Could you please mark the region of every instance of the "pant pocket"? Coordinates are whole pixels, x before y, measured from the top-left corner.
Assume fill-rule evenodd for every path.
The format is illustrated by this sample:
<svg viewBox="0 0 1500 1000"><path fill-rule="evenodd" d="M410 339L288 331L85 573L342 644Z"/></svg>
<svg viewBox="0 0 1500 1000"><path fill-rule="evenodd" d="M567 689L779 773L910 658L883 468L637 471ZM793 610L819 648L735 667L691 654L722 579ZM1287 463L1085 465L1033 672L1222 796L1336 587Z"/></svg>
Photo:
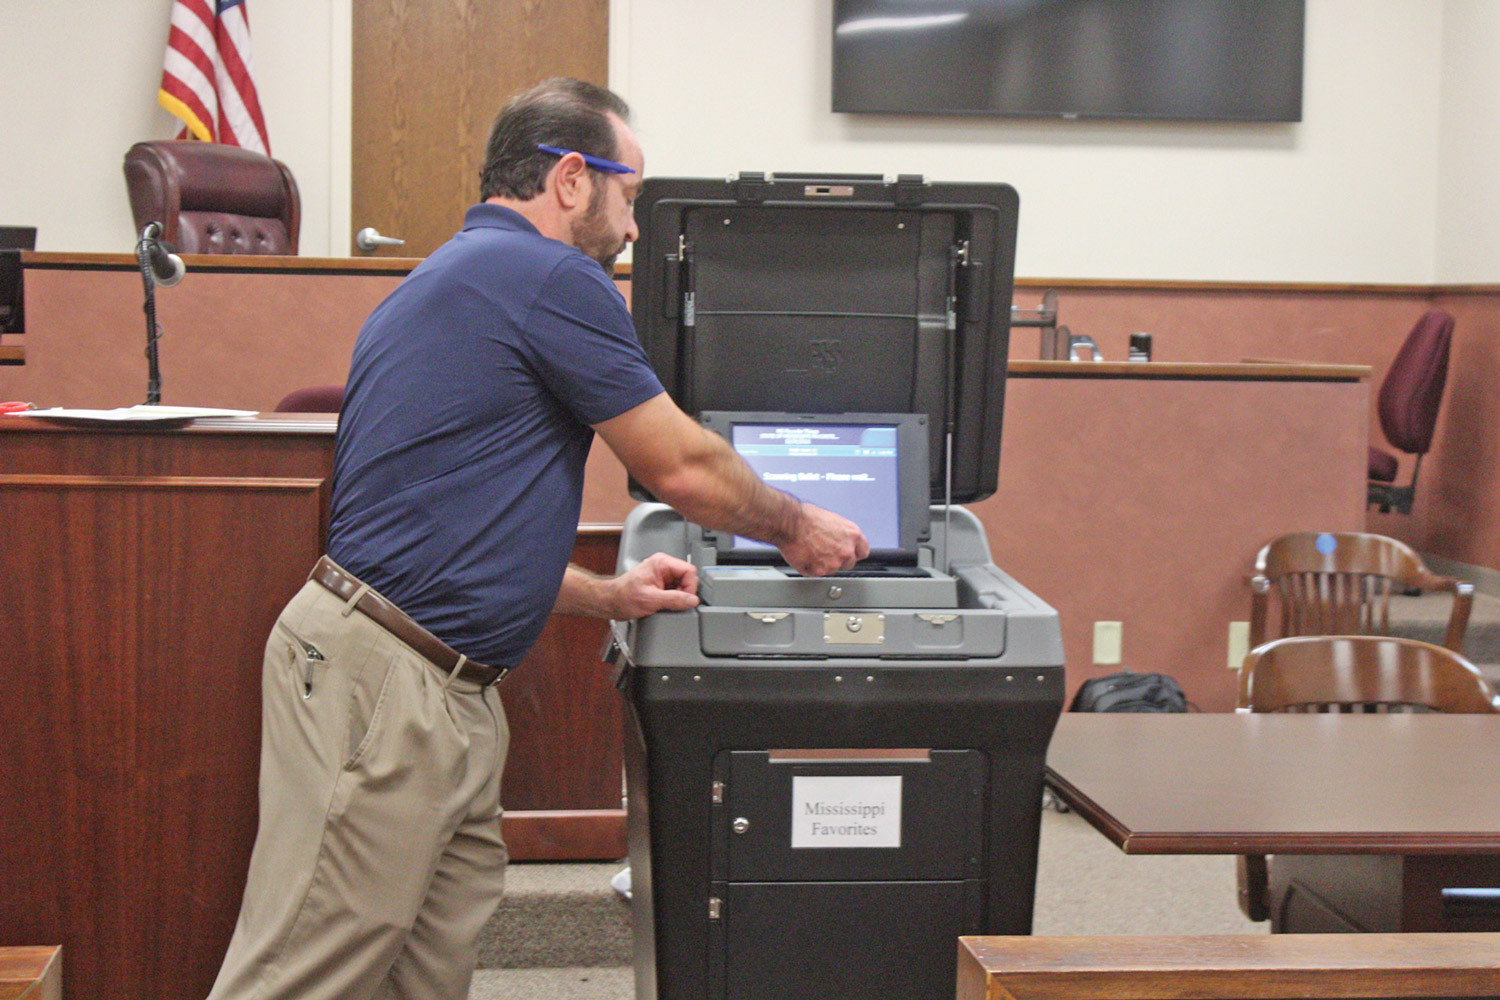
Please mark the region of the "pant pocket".
<svg viewBox="0 0 1500 1000"><path fill-rule="evenodd" d="M390 659L376 655L371 657L352 684L347 728L347 750L343 764L345 771L354 769L365 756L378 737L384 719L393 678L396 672Z"/></svg>
<svg viewBox="0 0 1500 1000"><path fill-rule="evenodd" d="M328 660L319 646L303 638L282 620L277 620L271 639L271 652L284 666L288 681L299 696L305 700L311 698L320 685L322 677L328 666Z"/></svg>

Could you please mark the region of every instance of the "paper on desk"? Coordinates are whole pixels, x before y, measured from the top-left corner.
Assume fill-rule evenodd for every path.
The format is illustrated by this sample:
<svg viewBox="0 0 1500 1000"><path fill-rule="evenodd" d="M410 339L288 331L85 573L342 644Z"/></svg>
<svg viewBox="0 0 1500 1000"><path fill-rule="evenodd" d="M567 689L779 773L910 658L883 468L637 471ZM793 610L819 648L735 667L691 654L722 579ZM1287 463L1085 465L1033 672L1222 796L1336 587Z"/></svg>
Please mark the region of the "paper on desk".
<svg viewBox="0 0 1500 1000"><path fill-rule="evenodd" d="M5 415L83 423L119 424L128 423L171 423L184 424L198 418L239 418L256 416L258 411L215 408L151 405L138 405L130 407L107 409L54 408L23 411Z"/></svg>

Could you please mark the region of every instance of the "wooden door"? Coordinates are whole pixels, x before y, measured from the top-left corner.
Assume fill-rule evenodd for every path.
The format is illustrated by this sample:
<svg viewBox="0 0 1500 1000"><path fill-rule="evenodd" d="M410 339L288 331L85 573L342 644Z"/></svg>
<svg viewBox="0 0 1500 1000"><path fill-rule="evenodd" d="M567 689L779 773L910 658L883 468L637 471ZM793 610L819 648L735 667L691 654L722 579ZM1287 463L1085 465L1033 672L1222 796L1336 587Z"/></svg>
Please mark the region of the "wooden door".
<svg viewBox="0 0 1500 1000"><path fill-rule="evenodd" d="M517 91L551 76L571 76L602 85L608 82L608 0L355 0L353 5L352 229L373 227L382 234L405 239L406 245L377 251L382 256L425 257L458 229L464 210L477 201L478 174L489 129L502 104ZM351 231L350 254L368 256L355 248Z"/></svg>

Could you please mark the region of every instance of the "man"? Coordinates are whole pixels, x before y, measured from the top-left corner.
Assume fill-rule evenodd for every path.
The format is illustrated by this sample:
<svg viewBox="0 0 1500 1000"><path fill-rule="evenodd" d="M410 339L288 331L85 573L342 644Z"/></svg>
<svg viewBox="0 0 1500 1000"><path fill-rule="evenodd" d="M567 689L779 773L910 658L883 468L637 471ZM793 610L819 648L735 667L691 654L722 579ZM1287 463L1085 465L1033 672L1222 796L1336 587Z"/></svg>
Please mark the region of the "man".
<svg viewBox="0 0 1500 1000"><path fill-rule="evenodd" d="M509 735L494 682L521 661L552 611L625 619L697 605L695 567L659 552L619 578L600 578L568 564L580 508L584 462L595 430L651 492L703 525L775 543L794 567L812 576L850 567L869 550L855 524L768 487L723 442L676 408L649 367L607 269L636 232L632 206L645 164L622 101L607 91L573 80L552 80L514 99L496 120L481 177L481 204L469 209L463 230L418 267L368 319L356 343L337 444L328 554L277 622L265 654L260 825L240 917L213 998L361 998L385 986L397 996L462 1000L468 993L478 933L499 901L505 860L498 790Z"/></svg>

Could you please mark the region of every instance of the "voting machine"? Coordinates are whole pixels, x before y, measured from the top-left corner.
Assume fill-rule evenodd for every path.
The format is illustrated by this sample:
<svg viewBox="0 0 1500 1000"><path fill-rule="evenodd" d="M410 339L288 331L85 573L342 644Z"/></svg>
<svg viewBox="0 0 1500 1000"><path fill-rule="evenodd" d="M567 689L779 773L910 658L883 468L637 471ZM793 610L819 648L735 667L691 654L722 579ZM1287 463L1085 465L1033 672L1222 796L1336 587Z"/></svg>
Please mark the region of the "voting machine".
<svg viewBox="0 0 1500 1000"><path fill-rule="evenodd" d="M953 994L957 935L1030 932L1044 756L1064 695L1058 615L994 563L980 520L961 505L987 498L997 488L1018 200L1006 184L931 184L919 177L743 175L729 180L648 179L635 207L642 234L633 258L632 311L642 343L673 399L737 450L765 481L859 522L872 544L871 558L851 572L802 578L761 541L703 529L656 502L639 505L624 524L618 565L622 571L659 550L692 560L699 570L701 606L615 625L614 657L631 716L626 755L637 996L645 1000L926 998Z"/></svg>

